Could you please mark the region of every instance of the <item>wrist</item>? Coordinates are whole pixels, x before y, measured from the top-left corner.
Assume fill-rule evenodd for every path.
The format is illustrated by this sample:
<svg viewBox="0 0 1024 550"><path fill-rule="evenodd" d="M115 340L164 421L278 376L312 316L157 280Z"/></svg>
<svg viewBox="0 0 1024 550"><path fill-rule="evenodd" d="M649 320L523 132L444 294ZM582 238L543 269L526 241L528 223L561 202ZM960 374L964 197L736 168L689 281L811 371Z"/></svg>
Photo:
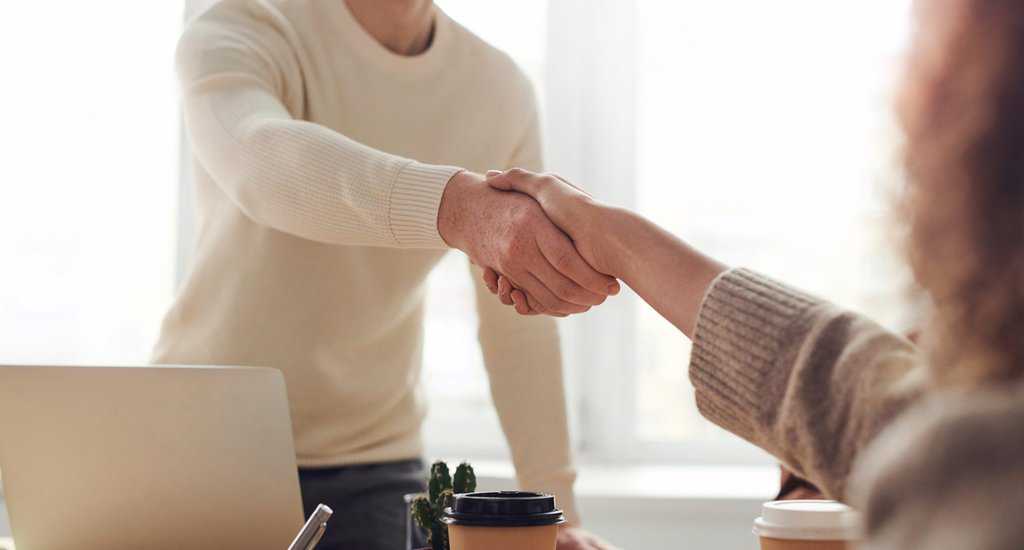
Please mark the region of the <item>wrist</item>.
<svg viewBox="0 0 1024 550"><path fill-rule="evenodd" d="M638 233L641 227L642 218L627 209L616 207L600 206L602 211L594 218L600 221L597 230L597 234L606 236L605 241L607 248L602 255L606 260L610 274L626 282L633 278L638 265L637 259Z"/></svg>
<svg viewBox="0 0 1024 550"><path fill-rule="evenodd" d="M449 180L445 187L438 210L437 221L438 233L448 246L465 251L465 230L469 208L469 196L478 188L482 181L482 177L467 170L462 170L453 175Z"/></svg>

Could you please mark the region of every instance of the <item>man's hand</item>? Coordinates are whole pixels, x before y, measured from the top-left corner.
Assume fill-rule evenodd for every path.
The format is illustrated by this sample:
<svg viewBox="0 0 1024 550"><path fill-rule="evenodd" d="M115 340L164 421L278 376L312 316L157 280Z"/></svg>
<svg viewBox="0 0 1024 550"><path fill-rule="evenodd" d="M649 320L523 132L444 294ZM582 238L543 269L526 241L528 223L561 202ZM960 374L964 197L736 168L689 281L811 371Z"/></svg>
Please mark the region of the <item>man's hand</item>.
<svg viewBox="0 0 1024 550"><path fill-rule="evenodd" d="M616 280L595 270L582 258L570 239L550 221L538 203L524 194L503 192L489 187L482 176L468 172L462 172L453 177L446 187L438 212L438 229L442 237L449 245L466 253L474 263L501 273L513 285L527 293L529 306L533 311L558 316L584 312L603 302L608 295L618 293L619 286Z"/></svg>
<svg viewBox="0 0 1024 550"><path fill-rule="evenodd" d="M601 273L616 275L615 254L610 250L609 241L614 236L601 226L611 209L596 202L588 194L557 175L535 173L515 168L505 172L489 171L487 182L492 188L527 194L539 203L547 216L572 239L576 248L588 263ZM499 271L484 269L484 281L492 293L498 294L500 300L507 305L514 305L519 313L527 315L535 313L530 306L534 301L527 290L517 286Z"/></svg>
<svg viewBox="0 0 1024 550"><path fill-rule="evenodd" d="M527 194L539 203L550 220L571 238L585 260L599 272L615 276L616 265L608 246L603 245L614 236L601 234L607 229L602 224L613 209L600 203L583 190L556 174L540 174L514 168L503 172L489 171L487 182L492 188Z"/></svg>
<svg viewBox="0 0 1024 550"><path fill-rule="evenodd" d="M615 547L582 529L578 527L564 527L560 529L557 540L557 550L615 550Z"/></svg>

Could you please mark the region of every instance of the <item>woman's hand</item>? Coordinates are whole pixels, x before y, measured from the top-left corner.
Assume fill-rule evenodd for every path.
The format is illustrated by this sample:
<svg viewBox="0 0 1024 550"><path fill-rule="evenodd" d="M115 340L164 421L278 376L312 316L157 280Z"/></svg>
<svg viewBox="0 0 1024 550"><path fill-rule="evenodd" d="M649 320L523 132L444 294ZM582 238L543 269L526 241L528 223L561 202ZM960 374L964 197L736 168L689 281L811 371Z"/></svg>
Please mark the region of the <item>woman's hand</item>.
<svg viewBox="0 0 1024 550"><path fill-rule="evenodd" d="M612 265L608 257L608 251L596 237L608 208L595 200L589 194L555 174L538 174L520 169L514 168L505 172L491 171L487 174L487 183L493 188L506 191L515 191L529 195L538 202L551 221L570 237L585 260L597 271L614 276Z"/></svg>
<svg viewBox="0 0 1024 550"><path fill-rule="evenodd" d="M528 292L541 312L559 316L583 312L595 305L601 304L612 291L618 291L618 284L615 279L595 271L579 253L567 235L552 222L536 201L524 194L503 192L487 185L483 176L464 171L453 176L446 186L438 211L437 220L438 231L447 244L464 252L476 263L499 270L519 287Z"/></svg>
<svg viewBox="0 0 1024 550"><path fill-rule="evenodd" d="M597 271L607 274L613 274L614 268L612 261L616 255L611 252L607 239L601 239L601 226L608 214L608 208L595 201L591 196L559 176L551 174L538 174L515 168L504 172L489 171L487 182L492 188L523 193L528 195L538 202L551 221L571 238L581 256ZM489 269L484 270L484 280L490 290L497 295L505 305L514 305L519 313L526 315L535 314L537 308L533 307L533 298L514 287L507 278Z"/></svg>
<svg viewBox="0 0 1024 550"><path fill-rule="evenodd" d="M643 299L684 333L692 337L702 298L714 280L727 269L725 265L703 254L667 231L641 216L624 209L609 207L601 204L582 191L556 176L535 174L514 168L506 172L489 172L487 181L493 188L527 194L538 202L551 221L571 238L580 255L596 271L615 277L628 285ZM508 305L514 305L520 314L529 314L539 311L531 297L515 287L502 275L489 270L484 276L485 284Z"/></svg>

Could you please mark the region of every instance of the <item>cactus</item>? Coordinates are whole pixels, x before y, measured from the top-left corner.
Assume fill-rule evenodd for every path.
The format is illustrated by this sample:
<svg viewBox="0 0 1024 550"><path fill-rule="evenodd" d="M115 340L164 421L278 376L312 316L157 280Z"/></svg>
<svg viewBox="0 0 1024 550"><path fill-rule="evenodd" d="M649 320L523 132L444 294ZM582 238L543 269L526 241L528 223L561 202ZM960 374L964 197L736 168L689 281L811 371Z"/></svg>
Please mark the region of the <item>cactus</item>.
<svg viewBox="0 0 1024 550"><path fill-rule="evenodd" d="M422 528L426 529L431 526L434 520L434 514L429 499L422 495L415 498L412 503L411 509L411 513L416 523Z"/></svg>
<svg viewBox="0 0 1024 550"><path fill-rule="evenodd" d="M432 504L435 504L439 502L441 492L446 489L452 489L452 481L447 464L442 461L437 461L431 466L430 477L428 483L429 497Z"/></svg>
<svg viewBox="0 0 1024 550"><path fill-rule="evenodd" d="M477 482L473 468L468 463L462 462L457 468L453 480L453 489L455 493L467 493L475 491Z"/></svg>
<svg viewBox="0 0 1024 550"><path fill-rule="evenodd" d="M471 466L464 462L458 466L453 479L446 463L438 460L431 467L427 495L418 496L413 500L410 511L415 521L427 534L428 540L433 550L449 550L447 527L441 520L444 516L444 510L454 504L454 494L472 492L476 490L476 476Z"/></svg>

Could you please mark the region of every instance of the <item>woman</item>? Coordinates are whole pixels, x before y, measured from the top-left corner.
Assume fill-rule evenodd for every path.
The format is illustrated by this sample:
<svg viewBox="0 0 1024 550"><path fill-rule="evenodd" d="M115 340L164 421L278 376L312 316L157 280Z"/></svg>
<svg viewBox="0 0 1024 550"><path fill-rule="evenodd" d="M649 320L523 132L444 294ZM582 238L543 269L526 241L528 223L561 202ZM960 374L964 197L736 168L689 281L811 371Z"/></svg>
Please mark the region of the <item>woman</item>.
<svg viewBox="0 0 1024 550"><path fill-rule="evenodd" d="M490 174L492 187L531 194L597 270L618 277L695 342L689 370L701 412L712 421L767 450L831 497L853 503L866 514L866 548L951 548L1024 549L1024 277L1024 32L1024 3L1017 0L934 0L920 3L918 31L898 108L907 139L906 166L909 181L905 210L909 226L909 259L918 282L930 295L935 307L926 343L920 348L863 318L748 270L726 268L638 215L601 204L560 179L517 171ZM533 300L491 271L485 275L489 287L522 314L536 313Z"/></svg>

